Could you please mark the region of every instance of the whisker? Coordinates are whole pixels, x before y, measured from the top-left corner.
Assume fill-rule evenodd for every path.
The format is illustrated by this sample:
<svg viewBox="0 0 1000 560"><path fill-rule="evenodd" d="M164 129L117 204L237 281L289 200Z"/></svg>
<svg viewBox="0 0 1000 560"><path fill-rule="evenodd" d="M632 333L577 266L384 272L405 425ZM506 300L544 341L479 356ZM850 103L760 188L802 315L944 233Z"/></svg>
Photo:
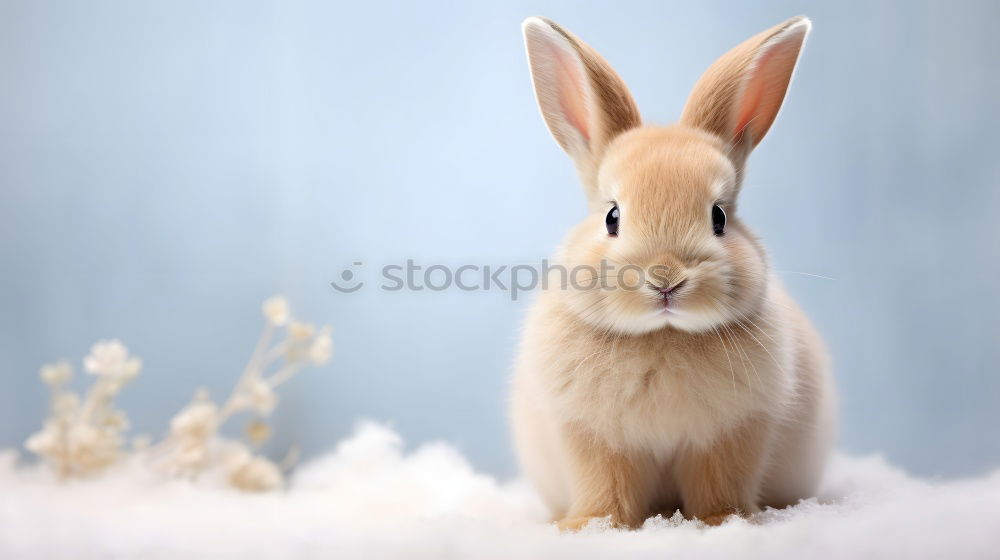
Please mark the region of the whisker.
<svg viewBox="0 0 1000 560"><path fill-rule="evenodd" d="M732 362L729 357L728 351L717 328L715 326L711 326L713 331L719 340L730 368L731 372L732 382L733 386L733 390L734 396L736 393L736 384L735 373L733 367Z"/></svg>
<svg viewBox="0 0 1000 560"><path fill-rule="evenodd" d="M776 272L784 274L795 274L823 279L834 281L838 280L832 277L811 273L799 271L783 270L775 270Z"/></svg>
<svg viewBox="0 0 1000 560"><path fill-rule="evenodd" d="M779 344L774 338L758 325L748 316L742 318L750 322L750 324L758 330L762 334L772 341L775 345ZM766 322L773 328L778 328L772 324L765 318L759 315L757 317Z"/></svg>
<svg viewBox="0 0 1000 560"><path fill-rule="evenodd" d="M770 357L775 364L778 368L784 375L786 372L782 366L773 355L761 341L754 336L746 326L739 322L738 321L737 325L741 328L763 349Z"/></svg>
<svg viewBox="0 0 1000 560"><path fill-rule="evenodd" d="M753 392L753 385L749 376L749 370L747 367L747 359L745 354L740 352L740 349L735 339L731 330L725 325L720 325L722 332L731 345L735 353L740 359L741 364L743 367L743 373L748 391Z"/></svg>
<svg viewBox="0 0 1000 560"><path fill-rule="evenodd" d="M763 387L763 383L758 371L755 366L752 359L741 344L738 349L746 358L750 366L759 385ZM734 339L738 340L735 333L733 333ZM728 330L729 326L728 325L724 327Z"/></svg>

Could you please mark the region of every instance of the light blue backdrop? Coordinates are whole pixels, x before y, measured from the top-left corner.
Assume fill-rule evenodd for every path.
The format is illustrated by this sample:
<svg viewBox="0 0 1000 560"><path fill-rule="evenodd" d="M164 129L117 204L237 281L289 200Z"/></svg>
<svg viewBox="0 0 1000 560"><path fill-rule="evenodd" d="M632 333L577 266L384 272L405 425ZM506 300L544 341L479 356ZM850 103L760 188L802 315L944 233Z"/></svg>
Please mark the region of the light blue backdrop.
<svg viewBox="0 0 1000 560"><path fill-rule="evenodd" d="M200 383L221 398L237 375L260 329L259 302L274 292L286 292L303 318L335 325L336 359L284 386L276 420L275 455L295 441L310 455L329 448L362 416L390 421L412 445L439 437L456 443L478 466L506 476L515 471L505 424L506 381L525 307L500 292L336 293L327 284L355 260L366 263L361 275L405 258L454 264L538 261L585 212L570 163L547 135L534 105L518 25L526 15L549 15L601 50L629 83L647 120L674 121L693 82L716 57L743 39L794 14L807 13L815 24L785 110L752 160L742 210L772 250L775 267L827 337L842 391L842 446L856 452L880 451L915 472L951 475L978 472L1000 463L1000 336L997 280L1000 276L1000 109L998 2L888 2L595 2L389 3L5 2L0 2L0 447L19 445L42 419L46 404L36 368L59 357L80 358L97 338L120 337L146 361L145 372L121 397L137 431L158 434Z"/></svg>

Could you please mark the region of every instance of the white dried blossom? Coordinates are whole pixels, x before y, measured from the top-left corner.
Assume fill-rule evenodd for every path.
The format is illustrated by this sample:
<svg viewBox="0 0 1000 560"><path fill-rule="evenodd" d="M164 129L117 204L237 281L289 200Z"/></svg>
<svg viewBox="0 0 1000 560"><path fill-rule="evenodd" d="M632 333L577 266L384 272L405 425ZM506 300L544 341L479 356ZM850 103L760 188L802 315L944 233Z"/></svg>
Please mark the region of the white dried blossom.
<svg viewBox="0 0 1000 560"><path fill-rule="evenodd" d="M218 428L218 409L213 402L196 398L194 401L185 407L171 419L170 427L171 435L184 438L206 439L214 435Z"/></svg>
<svg viewBox="0 0 1000 560"><path fill-rule="evenodd" d="M312 338L315 333L316 329L314 325L308 323L292 322L289 326L288 332L291 339L300 341Z"/></svg>
<svg viewBox="0 0 1000 560"><path fill-rule="evenodd" d="M90 353L84 360L84 367L87 372L95 375L108 377L126 381L130 380L136 376L141 369L141 360L129 357L128 350L118 339L105 341L100 341L93 346Z"/></svg>
<svg viewBox="0 0 1000 560"><path fill-rule="evenodd" d="M247 437L254 446L259 446L269 439L272 431L269 425L265 422L259 419L255 419L248 423L245 429L245 433Z"/></svg>
<svg viewBox="0 0 1000 560"><path fill-rule="evenodd" d="M251 405L256 412L266 416L272 413L277 404L277 395L271 386L262 380L258 379L254 379L249 385L249 393Z"/></svg>
<svg viewBox="0 0 1000 560"><path fill-rule="evenodd" d="M279 468L271 461L263 457L251 455L246 449L241 447L240 449L227 458L226 465L227 479L232 486L245 491L267 491L279 488L283 483L283 477Z"/></svg>
<svg viewBox="0 0 1000 560"><path fill-rule="evenodd" d="M114 463L118 457L122 441L117 430L102 429L88 424L74 424L69 431L67 441L67 451L73 462L74 467L82 474L95 472Z"/></svg>
<svg viewBox="0 0 1000 560"><path fill-rule="evenodd" d="M43 367L39 374L50 388L50 415L43 424L42 430L28 438L25 444L29 450L41 456L54 465L61 477L94 474L118 460L123 439L122 434L128 427L128 419L124 413L113 408L113 400L123 385L138 375L142 362L129 356L126 347L116 340L97 342L84 361L84 368L96 377L83 399L63 387L72 375L72 367L66 361Z"/></svg>
<svg viewBox="0 0 1000 560"><path fill-rule="evenodd" d="M267 416L271 414L276 406L278 398L271 385L258 377L250 377L239 387L234 391L225 408L226 417L232 413L247 410L252 410L259 414Z"/></svg>
<svg viewBox="0 0 1000 560"><path fill-rule="evenodd" d="M292 323L288 328L288 340L285 341L285 361L292 364L309 358L309 350L313 338L316 334L316 327L307 323Z"/></svg>
<svg viewBox="0 0 1000 560"><path fill-rule="evenodd" d="M281 296L273 296L265 301L262 306L262 310L265 317L272 326L284 326L290 320L290 309L287 300Z"/></svg>
<svg viewBox="0 0 1000 560"><path fill-rule="evenodd" d="M48 421L45 425L42 430L31 435L25 443L25 447L30 451L41 456L52 457L61 454L64 444L59 427L54 422Z"/></svg>
<svg viewBox="0 0 1000 560"><path fill-rule="evenodd" d="M73 368L67 361L63 360L55 364L50 364L43 366L40 370L40 376L47 385L54 388L65 384L72 378L73 372Z"/></svg>
<svg viewBox="0 0 1000 560"><path fill-rule="evenodd" d="M206 390L199 389L192 401L172 418L170 425L168 465L170 471L192 477L205 467L209 458L208 448L219 427L219 412L217 406L208 398Z"/></svg>
<svg viewBox="0 0 1000 560"><path fill-rule="evenodd" d="M315 338L312 343L308 352L310 360L316 365L323 365L329 362L332 357L333 348L331 330L328 326L320 330L319 334Z"/></svg>
<svg viewBox="0 0 1000 560"><path fill-rule="evenodd" d="M31 436L25 444L27 449L52 461L58 468L61 476L92 474L114 463L118 458L122 440L117 429L103 429L85 423L63 424L57 421L48 421L42 431Z"/></svg>

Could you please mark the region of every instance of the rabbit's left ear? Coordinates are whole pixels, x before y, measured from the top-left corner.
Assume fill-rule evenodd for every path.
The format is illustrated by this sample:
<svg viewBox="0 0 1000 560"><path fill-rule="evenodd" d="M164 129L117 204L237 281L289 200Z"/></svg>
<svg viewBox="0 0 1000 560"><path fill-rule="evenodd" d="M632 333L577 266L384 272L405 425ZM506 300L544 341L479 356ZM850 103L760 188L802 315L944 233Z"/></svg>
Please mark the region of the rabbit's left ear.
<svg viewBox="0 0 1000 560"><path fill-rule="evenodd" d="M535 93L542 115L553 137L574 161L589 197L593 197L596 190L596 171L607 145L618 134L641 124L639 112L625 84L603 57L573 34L551 21L540 17L529 17L522 25Z"/></svg>
<svg viewBox="0 0 1000 560"><path fill-rule="evenodd" d="M802 15L788 20L747 40L724 55L709 68L696 84L688 100L681 118L682 124L702 129L717 135L727 142L737 169L741 169L747 155L765 136L779 112L806 38L811 28L811 22Z"/></svg>

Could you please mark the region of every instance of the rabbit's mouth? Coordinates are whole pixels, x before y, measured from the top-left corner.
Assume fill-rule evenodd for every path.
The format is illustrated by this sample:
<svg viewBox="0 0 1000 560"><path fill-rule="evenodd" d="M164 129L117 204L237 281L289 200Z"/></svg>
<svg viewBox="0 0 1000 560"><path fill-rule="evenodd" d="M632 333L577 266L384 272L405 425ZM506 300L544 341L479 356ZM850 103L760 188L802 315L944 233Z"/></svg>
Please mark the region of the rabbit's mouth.
<svg viewBox="0 0 1000 560"><path fill-rule="evenodd" d="M648 285L655 295L658 307L656 314L661 315L676 314L675 309L678 303L678 296L681 291L688 283L688 279L684 278L672 286L668 287L663 287L650 283Z"/></svg>
<svg viewBox="0 0 1000 560"><path fill-rule="evenodd" d="M665 294L658 297L656 314L661 315L671 315L676 313L677 301L673 298Z"/></svg>

